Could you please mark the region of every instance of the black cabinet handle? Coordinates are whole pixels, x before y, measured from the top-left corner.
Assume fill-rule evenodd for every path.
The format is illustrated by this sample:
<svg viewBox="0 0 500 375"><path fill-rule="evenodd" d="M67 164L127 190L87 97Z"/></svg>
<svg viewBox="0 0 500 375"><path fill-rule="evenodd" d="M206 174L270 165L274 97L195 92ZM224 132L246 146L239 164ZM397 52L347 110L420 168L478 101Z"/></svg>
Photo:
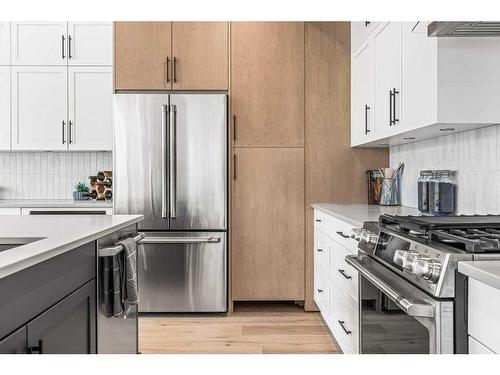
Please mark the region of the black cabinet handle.
<svg viewBox="0 0 500 375"><path fill-rule="evenodd" d="M62 59L65 59L65 37L63 34L61 37L61 43L62 55Z"/></svg>
<svg viewBox="0 0 500 375"><path fill-rule="evenodd" d="M173 82L176 83L177 81L177 60L175 56L173 58Z"/></svg>
<svg viewBox="0 0 500 375"><path fill-rule="evenodd" d="M319 219L315 219L316 222L321 222L323 220Z"/></svg>
<svg viewBox="0 0 500 375"><path fill-rule="evenodd" d="M323 293L323 290L322 289L318 289L317 290L319 293Z"/></svg>
<svg viewBox="0 0 500 375"><path fill-rule="evenodd" d="M393 124L395 124L400 121L396 117L396 95L400 92L395 89L397 88L393 88L392 103L392 109L393 113L392 118Z"/></svg>
<svg viewBox="0 0 500 375"><path fill-rule="evenodd" d="M27 352L29 354L43 354L43 341L41 340L38 341L38 346L32 346L28 347Z"/></svg>
<svg viewBox="0 0 500 375"><path fill-rule="evenodd" d="M389 105L390 114L389 121L391 127L393 124L393 117L392 119L393 111L392 106L393 102L392 97L393 99L393 92L391 89L389 92L390 96L389 103Z"/></svg>
<svg viewBox="0 0 500 375"><path fill-rule="evenodd" d="M367 105L365 105L365 134L368 134L370 131L370 129L368 129L368 110L370 110L370 107Z"/></svg>
<svg viewBox="0 0 500 375"><path fill-rule="evenodd" d="M338 272L347 279L351 279L353 278L345 273L345 270L342 269L338 269Z"/></svg>
<svg viewBox="0 0 500 375"><path fill-rule="evenodd" d="M352 332L346 328L345 323L345 321L338 320L338 322L341 327L347 335L351 334Z"/></svg>
<svg viewBox="0 0 500 375"><path fill-rule="evenodd" d="M337 231L336 233L344 238L350 238L350 237L349 235L345 235L342 231Z"/></svg>
<svg viewBox="0 0 500 375"><path fill-rule="evenodd" d="M170 81L170 76L169 71L170 61L169 57L166 57L166 65L165 63L166 71L166 83L169 83Z"/></svg>
<svg viewBox="0 0 500 375"><path fill-rule="evenodd" d="M322 252L324 250L319 248L317 250L318 252Z"/></svg>
<svg viewBox="0 0 500 375"><path fill-rule="evenodd" d="M72 39L71 35L68 35L68 58L70 59L72 58L71 45Z"/></svg>
<svg viewBox="0 0 500 375"><path fill-rule="evenodd" d="M367 27L372 23L370 21L365 21L365 27Z"/></svg>

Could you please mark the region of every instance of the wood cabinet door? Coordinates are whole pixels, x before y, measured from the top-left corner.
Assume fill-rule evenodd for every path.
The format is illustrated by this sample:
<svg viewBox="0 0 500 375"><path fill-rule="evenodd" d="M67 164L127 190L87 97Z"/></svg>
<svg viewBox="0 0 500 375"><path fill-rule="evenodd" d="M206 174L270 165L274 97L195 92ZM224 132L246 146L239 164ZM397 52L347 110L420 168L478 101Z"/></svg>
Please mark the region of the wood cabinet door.
<svg viewBox="0 0 500 375"><path fill-rule="evenodd" d="M68 67L68 140L69 150L112 150L112 143L113 131L112 125L113 121L112 112L112 67Z"/></svg>
<svg viewBox="0 0 500 375"><path fill-rule="evenodd" d="M0 22L0 65L10 65L10 22Z"/></svg>
<svg viewBox="0 0 500 375"><path fill-rule="evenodd" d="M234 150L232 214L232 300L304 300L304 150L299 148L239 148Z"/></svg>
<svg viewBox="0 0 500 375"><path fill-rule="evenodd" d="M113 43L112 32L112 22L68 22L68 65L112 65L112 47Z"/></svg>
<svg viewBox="0 0 500 375"><path fill-rule="evenodd" d="M234 144L241 147L250 146L270 147L274 146L293 147L300 147L304 145L304 22L232 22L231 27L231 98Z"/></svg>
<svg viewBox="0 0 500 375"><path fill-rule="evenodd" d="M11 60L13 65L67 65L68 50L67 39L67 22L11 22L11 49L12 53Z"/></svg>
<svg viewBox="0 0 500 375"><path fill-rule="evenodd" d="M12 150L67 150L67 66L12 66L12 73Z"/></svg>
<svg viewBox="0 0 500 375"><path fill-rule="evenodd" d="M10 77L11 72L9 66L0 66L0 150L10 150L11 134L11 110L10 106L11 102Z"/></svg>
<svg viewBox="0 0 500 375"><path fill-rule="evenodd" d="M92 280L46 311L33 320L27 325L28 333L28 352L39 354L89 354L96 353L96 310L95 281Z"/></svg>
<svg viewBox="0 0 500 375"><path fill-rule="evenodd" d="M173 70L173 90L227 90L229 77L228 66L228 22L172 22L172 46Z"/></svg>
<svg viewBox="0 0 500 375"><path fill-rule="evenodd" d="M169 66L171 53L171 22L115 22L115 88L118 90L161 90L170 89L172 80L171 73Z"/></svg>

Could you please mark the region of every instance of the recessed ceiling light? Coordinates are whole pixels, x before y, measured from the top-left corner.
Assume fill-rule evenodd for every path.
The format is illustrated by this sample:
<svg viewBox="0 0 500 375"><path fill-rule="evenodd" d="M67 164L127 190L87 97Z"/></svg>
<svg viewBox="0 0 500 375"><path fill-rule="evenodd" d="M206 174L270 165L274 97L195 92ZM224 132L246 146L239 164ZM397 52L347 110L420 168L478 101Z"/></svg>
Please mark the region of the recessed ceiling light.
<svg viewBox="0 0 500 375"><path fill-rule="evenodd" d="M405 137L402 139L407 140L413 140L417 138L413 137Z"/></svg>
<svg viewBox="0 0 500 375"><path fill-rule="evenodd" d="M455 130L455 128L447 127L449 128L441 128L440 131L444 132L451 131Z"/></svg>

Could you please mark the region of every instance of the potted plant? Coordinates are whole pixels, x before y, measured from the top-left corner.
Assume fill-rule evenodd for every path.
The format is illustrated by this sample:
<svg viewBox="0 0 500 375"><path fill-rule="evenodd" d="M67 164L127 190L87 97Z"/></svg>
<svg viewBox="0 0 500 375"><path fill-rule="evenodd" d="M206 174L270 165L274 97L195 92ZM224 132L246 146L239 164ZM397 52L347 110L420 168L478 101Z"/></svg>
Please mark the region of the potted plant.
<svg viewBox="0 0 500 375"><path fill-rule="evenodd" d="M75 191L73 193L73 197L75 201L83 200L87 200L90 199L90 189L87 184L83 182L79 182L75 187Z"/></svg>

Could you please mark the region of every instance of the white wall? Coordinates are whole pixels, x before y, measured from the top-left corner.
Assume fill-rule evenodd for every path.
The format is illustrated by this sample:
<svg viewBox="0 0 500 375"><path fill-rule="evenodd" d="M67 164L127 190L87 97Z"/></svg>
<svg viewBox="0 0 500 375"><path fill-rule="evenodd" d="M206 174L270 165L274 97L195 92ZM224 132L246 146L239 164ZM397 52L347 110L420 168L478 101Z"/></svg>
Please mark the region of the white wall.
<svg viewBox="0 0 500 375"><path fill-rule="evenodd" d="M89 183L88 176L96 174L99 170L112 170L112 152L0 152L0 199L72 199L73 186L80 181Z"/></svg>
<svg viewBox="0 0 500 375"><path fill-rule="evenodd" d="M445 136L390 148L390 167L396 167L400 161L406 163L402 181L402 202L403 206L417 207L417 181L420 170L429 169L450 169L458 171L455 176L457 187L457 214L500 214L500 126L494 126L468 132Z"/></svg>

